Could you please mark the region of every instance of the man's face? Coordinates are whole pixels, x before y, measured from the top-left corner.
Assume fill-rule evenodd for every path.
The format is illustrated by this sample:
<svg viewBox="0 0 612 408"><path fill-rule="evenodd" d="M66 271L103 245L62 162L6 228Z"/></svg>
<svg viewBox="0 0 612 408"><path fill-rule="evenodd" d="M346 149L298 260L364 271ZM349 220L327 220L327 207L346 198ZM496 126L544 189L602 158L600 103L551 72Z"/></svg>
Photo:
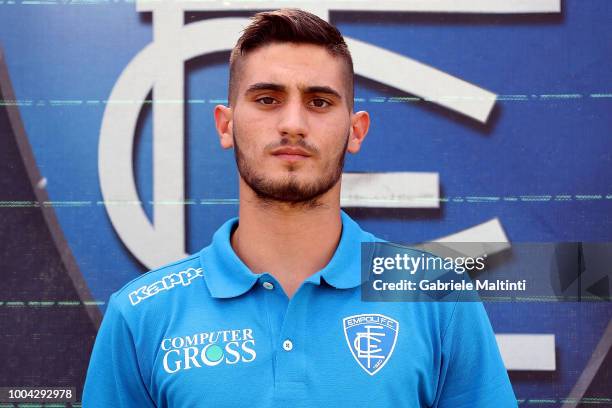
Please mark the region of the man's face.
<svg viewBox="0 0 612 408"><path fill-rule="evenodd" d="M351 113L348 107L345 74L346 68L342 59L334 57L323 47L308 44L274 43L251 51L242 62L233 109L233 141L238 169L242 178L259 197L267 200L297 203L312 202L336 185L341 175L351 127Z"/></svg>

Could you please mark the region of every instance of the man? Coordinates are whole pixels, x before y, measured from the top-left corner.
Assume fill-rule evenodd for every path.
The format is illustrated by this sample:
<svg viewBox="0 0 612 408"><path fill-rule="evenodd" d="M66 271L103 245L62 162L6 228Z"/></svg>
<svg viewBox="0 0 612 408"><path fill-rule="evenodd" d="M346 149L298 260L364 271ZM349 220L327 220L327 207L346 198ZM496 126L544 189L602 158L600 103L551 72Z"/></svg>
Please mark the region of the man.
<svg viewBox="0 0 612 408"><path fill-rule="evenodd" d="M367 133L370 121L367 112L353 112L353 70L350 55L341 34L332 26L312 14L294 9L257 14L238 42L230 57L229 107L216 106L215 119L222 147L233 148L240 176L239 218L229 220L215 233L211 245L191 257L150 272L130 282L112 296L94 348L84 390L83 407L368 407L515 407L516 402L484 309L480 303L437 302L421 303L362 302L360 294L360 242L379 241L340 210L340 178L346 151L357 154Z"/></svg>

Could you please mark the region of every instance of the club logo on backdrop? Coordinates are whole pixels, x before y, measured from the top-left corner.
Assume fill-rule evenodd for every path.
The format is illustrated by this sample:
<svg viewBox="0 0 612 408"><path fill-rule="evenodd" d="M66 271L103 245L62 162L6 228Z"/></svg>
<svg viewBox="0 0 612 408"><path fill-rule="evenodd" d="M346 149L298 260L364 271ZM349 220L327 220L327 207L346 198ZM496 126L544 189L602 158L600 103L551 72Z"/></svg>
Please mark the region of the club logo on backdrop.
<svg viewBox="0 0 612 408"><path fill-rule="evenodd" d="M245 17L218 16L187 23L187 19L177 17L188 12L242 11L240 2L163 2L135 0L136 12L153 14L153 39L127 64L115 83L107 101L101 125L98 152L98 168L103 202L118 237L133 256L150 270L187 256L187 229L186 204L185 139L185 63L194 58L231 50L249 19ZM349 36L344 36L353 56L356 74L456 112L481 123L487 123L497 97L495 93L467 81L471 78L460 78L414 59ZM512 14L561 13L561 0L473 1L438 0L434 2L409 1L403 2L359 2L356 7L363 12L390 11L443 13L445 17L457 13ZM151 218L145 213L137 187L133 164L139 118L148 101L144 101L150 93L153 97L152 122L152 199L153 212ZM456 241L508 242L499 220L494 220L455 234ZM326 2L304 1L299 6L328 20L330 11L354 9L355 3L331 0ZM249 10L268 10L288 6L285 0L260 0L249 5ZM156 291L157 287L134 294L134 301L138 303ZM427 185L425 178L409 185ZM359 340L379 338L371 333ZM345 325L345 333L355 331ZM390 352L379 367L390 357Z"/></svg>
<svg viewBox="0 0 612 408"><path fill-rule="evenodd" d="M137 11L154 13L154 39L126 66L114 86L105 110L101 126L98 161L101 191L110 220L121 240L133 255L149 269L186 257L185 176L184 166L185 136L185 62L197 57L231 50L249 19L244 17L228 17L212 18L186 24L182 18L176 18L180 13L218 11L216 2L178 2L171 4L141 0L136 0ZM409 93L485 124L497 99L494 93L411 58L350 37L344 36L353 56L356 74ZM136 185L133 162L134 140L139 117L146 97L152 91L153 98L153 218L149 219L141 205ZM455 2L450 0L428 5L430 12L530 13L535 12L557 12L558 5L543 6L539 0L527 0L520 2L480 2L475 6L469 2ZM404 5L400 2L359 4L361 11L425 11L422 5ZM331 9L344 9L347 3L330 1L323 4L305 2L302 7L328 20ZM285 1L258 1L254 9L272 9L287 6Z"/></svg>
<svg viewBox="0 0 612 408"><path fill-rule="evenodd" d="M394 349L399 331L399 324L396 320L381 314L361 314L347 317L343 319L343 328L346 340L351 353L359 365L370 375L374 375L381 370L391 357Z"/></svg>

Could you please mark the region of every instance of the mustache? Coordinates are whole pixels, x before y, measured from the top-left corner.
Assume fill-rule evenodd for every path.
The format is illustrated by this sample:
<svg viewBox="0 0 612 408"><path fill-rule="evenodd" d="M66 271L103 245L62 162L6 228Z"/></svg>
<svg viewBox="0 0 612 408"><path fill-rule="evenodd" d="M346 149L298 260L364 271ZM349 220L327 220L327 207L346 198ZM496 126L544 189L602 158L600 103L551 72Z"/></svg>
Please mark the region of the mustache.
<svg viewBox="0 0 612 408"><path fill-rule="evenodd" d="M291 143L289 139L284 138L279 141L270 143L265 146L264 151L271 151L278 148L283 147L297 147L301 148L307 152L312 155L319 155L319 150L316 146L311 144L307 142L302 138L298 139L296 143Z"/></svg>

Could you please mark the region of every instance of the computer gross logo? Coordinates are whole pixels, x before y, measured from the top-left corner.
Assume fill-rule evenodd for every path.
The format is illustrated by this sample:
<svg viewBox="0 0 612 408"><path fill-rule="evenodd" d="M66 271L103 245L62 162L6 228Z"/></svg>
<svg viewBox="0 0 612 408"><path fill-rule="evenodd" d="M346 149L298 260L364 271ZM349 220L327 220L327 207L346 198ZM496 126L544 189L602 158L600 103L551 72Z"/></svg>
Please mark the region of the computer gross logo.
<svg viewBox="0 0 612 408"><path fill-rule="evenodd" d="M250 363L256 359L255 340L252 329L248 328L232 329L197 333L192 335L166 338L161 341L160 348L163 354L162 362L163 370L169 374L174 374L182 370L189 370L195 368L213 367L222 364L230 365Z"/></svg>

